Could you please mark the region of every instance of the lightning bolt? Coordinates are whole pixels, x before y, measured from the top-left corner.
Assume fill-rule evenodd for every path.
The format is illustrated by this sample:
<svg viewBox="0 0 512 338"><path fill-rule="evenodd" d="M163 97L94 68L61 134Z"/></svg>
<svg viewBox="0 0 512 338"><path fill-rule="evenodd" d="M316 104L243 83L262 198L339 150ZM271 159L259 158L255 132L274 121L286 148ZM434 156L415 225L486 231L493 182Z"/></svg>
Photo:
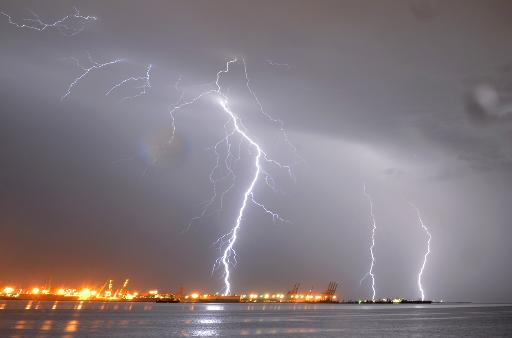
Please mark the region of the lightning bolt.
<svg viewBox="0 0 512 338"><path fill-rule="evenodd" d="M66 16L54 22L48 23L42 21L38 14L32 11L31 12L33 17L28 19L22 19L22 21L27 23L19 23L15 21L12 16L0 10L0 14L8 18L8 22L18 28L24 28L39 31L44 31L48 29L56 29L65 36L73 36L83 31L85 27L86 22L91 21L95 21L98 19L93 16L83 16L75 6L74 13ZM78 23L78 27L74 27ZM75 25L72 25L74 21Z"/></svg>
<svg viewBox="0 0 512 338"><path fill-rule="evenodd" d="M428 228L424 223L422 219L420 211L413 203L409 202L409 203L415 210L421 227L426 234L428 239L427 240L427 249L424 255L424 257L420 270L418 274L418 287L421 294L421 300L423 301L425 300L425 296L424 291L422 285L422 276L427 262L428 256L430 253L430 245L432 236Z"/></svg>
<svg viewBox="0 0 512 338"><path fill-rule="evenodd" d="M63 96L60 97L62 102L66 97L70 95L73 88L92 71L101 69L108 66L119 63L123 61L122 59L117 59L107 62L103 63L99 63L93 60L90 54L88 53L88 59L91 65L90 67L84 67L77 58L72 57L66 58L73 62L83 72L71 82L67 88L67 90Z"/></svg>
<svg viewBox="0 0 512 338"><path fill-rule="evenodd" d="M213 185L213 194L198 218L204 216L211 206L218 198L217 183L224 180L231 180L231 184L220 193L220 203L221 209L224 197L235 184L236 176L232 166L240 157L240 149L243 144L247 144L254 157L254 171L249 183L244 192L240 207L234 225L229 232L221 236L216 243L220 243L220 247L222 254L215 262L213 269L221 263L224 268L224 295L231 295L230 265L236 262L235 244L240 230L245 212L250 202L272 217L274 222L281 221L286 222L278 213L268 208L261 202L256 199L254 193L255 186L262 177L267 186L273 190L277 190L274 180L268 171L264 169L264 164L273 165L286 170L293 179L292 165L282 164L269 156L247 130L238 114L232 111L227 93L223 92L220 83L222 75L228 73L231 65L238 62L238 58L233 58L225 63L225 67L217 72L214 89L207 90L189 100L185 100L185 92L181 91L180 98L170 111L172 132L170 143L174 140L176 128L175 121L175 113L179 110L198 101L206 96L215 95L218 103L222 110L227 116L227 120L224 126L224 137L214 144L213 148L217 158L216 163L210 174L210 180ZM13 20L12 16L4 12L0 12L4 16L8 18L8 22L18 28L25 28L42 32L52 28L70 37L84 31L86 22L98 19L92 16L82 16L76 7L75 12L52 23L43 22L37 14L32 11L33 19L23 19L23 23L19 23ZM68 86L65 93L61 97L61 101L67 98L79 83L92 72L122 62L122 58L102 63L96 62L88 52L89 67L82 65L79 59L72 57L68 58L82 71ZM257 105L261 114L269 121L278 127L285 141L294 151L297 158L301 160L296 148L290 141L282 120L274 118L264 110L261 102L251 86L245 59L241 57L246 87ZM133 96L123 97L122 100L132 99L146 94L148 89L151 88L150 77L152 66L148 64L145 76L127 78L116 84L104 94L108 96L114 91L130 82L144 82L141 86L135 87L141 91ZM232 151L232 141L237 136L239 140L238 147L238 155L234 155ZM216 178L216 172L223 166L228 173L220 178ZM227 148L225 157L222 161L219 149L223 144ZM181 75L174 87L179 90Z"/></svg>
<svg viewBox="0 0 512 338"><path fill-rule="evenodd" d="M226 61L225 67L216 73L215 89L207 90L190 99L185 100L183 90L177 104L170 109L172 136L170 141L174 140L176 127L175 122L175 113L179 110L198 101L206 96L214 95L218 104L227 117L224 127L224 136L212 146L216 157L216 161L209 177L212 184L212 194L199 216L193 218L192 222L205 216L215 201L220 201L221 209L224 196L234 186L236 177L233 167L234 163L240 159L240 147L245 143L253 153L253 172L250 180L244 191L240 206L233 226L229 232L219 237L215 243L219 245L220 256L213 265L212 272L219 266L223 267L224 295L230 295L232 288L230 279L231 275L230 266L236 263L236 254L235 246L247 206L251 203L270 215L275 222L280 221L287 222L278 213L268 208L254 197L254 189L262 177L268 186L275 190L274 180L264 168L264 164L272 165L285 170L292 176L292 165L286 165L272 159L257 141L250 135L239 116L231 109L228 95L222 89L220 82L222 76L230 71L230 67L239 61L237 57ZM261 114L268 120L279 128L287 143L291 145L281 120L275 119L265 111L259 99L250 85L245 59L241 58L246 87L257 105ZM218 184L222 181L230 181L230 186L219 192ZM219 178L217 173L223 167L227 173ZM237 151L233 150L233 143L237 138L239 139ZM176 83L175 88L179 89L180 78ZM225 147L225 156L222 155L221 147Z"/></svg>
<svg viewBox="0 0 512 338"><path fill-rule="evenodd" d="M366 187L366 183L363 186L363 192L366 198L368 199L370 207L370 219L372 228L371 237L371 244L369 250L370 250L371 262L369 271L365 275L361 280L361 283L369 275L371 280L372 296L372 300L374 303L376 294L375 283L375 277L373 271L375 260L374 252L373 250L375 246L375 233L377 228L374 213L373 201L371 197L368 193Z"/></svg>
<svg viewBox="0 0 512 338"><path fill-rule="evenodd" d="M142 80L142 85L135 87L136 89L140 89L139 93L132 96L128 96L121 98L121 102L122 101L133 99L141 96L146 95L148 89L151 88L150 75L152 69L152 65L150 63L146 68L146 72L144 76L136 77L130 77L116 84L104 94L107 96L110 95L114 91L120 87L130 82L141 82Z"/></svg>
<svg viewBox="0 0 512 338"><path fill-rule="evenodd" d="M234 249L234 245L237 239L237 235L240 228L243 215L249 198L254 202L253 193L254 187L260 175L261 170L260 159L263 153L259 145L244 132L239 126L238 119L230 109L228 105L228 101L225 99L221 101L221 105L225 112L231 117L234 127L239 134L255 148L256 154L254 164L256 170L248 188L245 192L235 225L231 231L229 236L228 243L221 258L222 263L225 271L224 279L225 287L224 294L229 295L231 291L230 276L229 264L231 254L236 255Z"/></svg>
<svg viewBox="0 0 512 338"><path fill-rule="evenodd" d="M85 25L87 21L95 21L98 19L93 16L85 16L81 15L78 8L74 7L74 13L66 16L56 21L49 23L44 22L37 13L30 11L33 17L28 19L21 19L25 22L30 22L28 23L19 23L15 21L12 16L0 10L0 14L8 18L8 22L18 28L25 28L41 32L52 28L57 30L67 36L73 36L81 32L85 29ZM93 70L98 70L104 67L121 62L123 60L119 59L104 63L99 63L93 60L90 54L88 53L88 59L91 65L90 67L83 66L77 58L71 57L66 58L70 60L83 72L79 76L74 79L69 85L64 95L61 96L61 101L71 94L72 89ZM147 72L147 80L145 85L141 87L142 91L138 96L145 94L146 89L150 87L149 80L149 71L151 67L150 65ZM80 24L76 28L76 23Z"/></svg>

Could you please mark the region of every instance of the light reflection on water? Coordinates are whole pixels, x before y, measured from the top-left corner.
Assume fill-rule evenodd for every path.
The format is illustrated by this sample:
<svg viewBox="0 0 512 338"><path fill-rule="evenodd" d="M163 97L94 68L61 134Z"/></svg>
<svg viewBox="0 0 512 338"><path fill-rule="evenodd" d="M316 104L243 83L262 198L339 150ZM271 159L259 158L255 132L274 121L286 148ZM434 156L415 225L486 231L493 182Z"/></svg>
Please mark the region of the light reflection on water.
<svg viewBox="0 0 512 338"><path fill-rule="evenodd" d="M40 328L41 331L50 331L52 327L53 323L53 321L51 320L45 320Z"/></svg>
<svg viewBox="0 0 512 338"><path fill-rule="evenodd" d="M83 301L77 302L0 301L0 337L62 337L71 338L94 337L157 337L166 336L197 337L283 336L292 337L337 337L341 335L356 336L360 335L408 337L416 335L421 336L433 329L442 336L453 335L464 335L470 337L483 337L488 334L487 329L492 325L494 335L512 333L512 306L439 306L435 305L421 306L397 306L319 305L284 304L165 304L143 303L100 303Z"/></svg>
<svg viewBox="0 0 512 338"><path fill-rule="evenodd" d="M202 318L204 319L199 319L197 322L200 324L220 324L221 322L221 320L216 318Z"/></svg>
<svg viewBox="0 0 512 338"><path fill-rule="evenodd" d="M25 327L26 321L24 320L20 320L18 321L17 321L15 325L15 329L21 330L25 329Z"/></svg>
<svg viewBox="0 0 512 338"><path fill-rule="evenodd" d="M225 308L221 305L217 304L215 305L206 305L206 310L211 311L221 311Z"/></svg>
<svg viewBox="0 0 512 338"><path fill-rule="evenodd" d="M200 330L193 330L190 335L190 336L197 337L205 337L218 336L218 334L216 330L212 329L204 329Z"/></svg>
<svg viewBox="0 0 512 338"><path fill-rule="evenodd" d="M70 320L67 324L64 331L67 332L73 332L77 331L77 327L79 322L76 320Z"/></svg>

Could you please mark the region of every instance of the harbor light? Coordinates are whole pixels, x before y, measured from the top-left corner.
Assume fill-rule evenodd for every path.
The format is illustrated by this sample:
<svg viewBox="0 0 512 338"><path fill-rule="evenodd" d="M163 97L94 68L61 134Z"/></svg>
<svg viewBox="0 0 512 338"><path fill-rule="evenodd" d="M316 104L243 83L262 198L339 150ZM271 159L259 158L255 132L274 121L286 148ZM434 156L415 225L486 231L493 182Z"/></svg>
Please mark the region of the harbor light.
<svg viewBox="0 0 512 338"><path fill-rule="evenodd" d="M91 296L91 290L89 288L85 288L81 290L78 295L80 301L81 300L86 300L90 298Z"/></svg>
<svg viewBox="0 0 512 338"><path fill-rule="evenodd" d="M9 295L13 294L14 290L14 288L10 287L6 287L3 289L3 293L7 295Z"/></svg>

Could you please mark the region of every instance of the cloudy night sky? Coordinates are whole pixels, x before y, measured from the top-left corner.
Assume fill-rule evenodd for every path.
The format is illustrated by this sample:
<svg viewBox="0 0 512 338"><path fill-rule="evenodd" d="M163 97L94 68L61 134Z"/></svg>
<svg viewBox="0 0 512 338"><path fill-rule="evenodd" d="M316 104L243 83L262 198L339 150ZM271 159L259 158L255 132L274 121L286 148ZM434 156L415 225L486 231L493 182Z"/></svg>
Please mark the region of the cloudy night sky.
<svg viewBox="0 0 512 338"><path fill-rule="evenodd" d="M9 283L27 287L50 280L56 285L102 284L106 279L120 280L129 277L136 288L223 290L222 269L211 270L222 249L214 242L233 227L245 192L254 172L255 148L235 137L232 146L241 157L233 166L236 176L232 188L224 197L222 210L218 198L198 220L213 191L209 176L217 160L212 146L224 136L227 116L213 94L177 111L173 143L170 111L180 99L186 100L214 87L216 74L232 56L239 59L219 81L231 108L243 122L247 132L274 160L293 165L293 174L265 163L277 191L273 191L261 175L253 196L288 221L276 221L253 203L246 206L236 244L237 262L230 274L234 292L274 290L285 291L298 281L304 288L325 289L330 280L341 282L338 290L344 299L371 297L369 278L360 282L370 267L370 204L363 192L363 183L373 200L376 225L374 254L377 297L419 298L417 278L426 248L426 236L410 203L415 203L432 235L431 252L422 278L428 300L511 301L512 218L512 1L442 1L438 0L340 1L34 1L0 0L0 9L18 23L35 13L49 23L72 13L75 5L83 16L94 15L98 20L86 22L81 33L69 37L53 27L41 31L16 27L2 14L0 24L0 286ZM250 84L266 112L283 121L292 147L286 141L277 124L265 119L245 83L242 57L246 62ZM96 62L123 61L92 71L82 78L62 102L68 86L82 73L70 56L89 68L88 52ZM105 96L108 90L125 79L144 76L148 65L152 65L150 83L145 95L123 100L140 92L141 82L131 81ZM218 187L225 190L232 182L223 180ZM226 146L217 148L224 162ZM215 177L226 175L226 168L218 169Z"/></svg>

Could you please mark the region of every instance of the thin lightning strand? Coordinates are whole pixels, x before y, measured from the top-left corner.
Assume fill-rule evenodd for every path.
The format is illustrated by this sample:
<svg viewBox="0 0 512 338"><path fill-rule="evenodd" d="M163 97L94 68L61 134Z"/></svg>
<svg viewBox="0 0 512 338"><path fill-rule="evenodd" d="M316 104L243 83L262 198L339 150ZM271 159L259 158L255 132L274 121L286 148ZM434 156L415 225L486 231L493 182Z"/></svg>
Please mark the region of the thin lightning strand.
<svg viewBox="0 0 512 338"><path fill-rule="evenodd" d="M368 193L366 187L366 183L363 186L363 192L369 202L370 208L370 215L372 228L371 237L371 241L370 250L371 260L370 269L362 280L368 276L370 276L371 280L372 294L372 300L374 303L376 294L375 283L375 277L373 273L373 270L375 262L375 258L373 250L375 246L375 233L377 229L375 219L373 208L373 201L371 197Z"/></svg>
<svg viewBox="0 0 512 338"><path fill-rule="evenodd" d="M283 67L290 71L291 67L289 64L285 63L281 63L275 62L271 60L266 60L266 64L267 63L272 66L277 67Z"/></svg>
<svg viewBox="0 0 512 338"><path fill-rule="evenodd" d="M175 90L179 93L179 95L178 99L169 113L171 120L171 136L168 144L172 144L174 141L175 136L176 132L175 113L178 109L180 109L184 98L185 92L185 91L181 89L180 84L182 80L182 76L178 74L178 77L174 85Z"/></svg>
<svg viewBox="0 0 512 338"><path fill-rule="evenodd" d="M282 120L274 118L264 110L263 106L258 98L255 93L250 84L250 79L248 75L247 66L244 58L242 58L244 73L246 82L246 86L259 108L261 114L265 116L268 120L277 125L285 141L290 148L294 151L295 155L300 161L305 162L302 158L298 153L298 151L294 144L290 141L286 130L284 126L284 122ZM293 174L290 166L286 168L289 170L289 174L293 177Z"/></svg>
<svg viewBox="0 0 512 338"><path fill-rule="evenodd" d="M238 62L237 57L226 62L224 69L219 70L216 75L215 89L207 90L189 100L184 100L184 95L182 90L179 101L170 111L172 132L171 137L171 143L175 136L175 113L186 106L191 105L210 94L218 97L220 106L228 118L224 126L224 135L212 148L216 156L216 162L209 176L213 189L211 197L207 202L200 215L192 219L192 222L204 216L216 200L220 199L221 207L224 195L233 187L236 176L232 167L235 162L240 159L240 148L243 142L254 150L254 173L247 187L244 192L240 207L234 225L230 231L218 238L215 243L220 245L221 254L213 266L212 273L218 265L224 267L224 295L231 295L231 278L230 264L236 264L237 253L234 248L247 206L250 202L271 216L274 221L286 221L275 212L269 209L254 197L254 189L260 177L264 177L266 184L273 187L273 181L269 174L263 169L263 163L271 164L286 170L291 174L291 166L282 164L270 158L254 138L249 135L239 116L232 111L229 105L229 99L226 93L222 92L220 82L221 76L229 72L232 64ZM250 86L245 60L242 59L243 69L247 88L259 107L261 113L268 119L279 126L281 132L285 132L281 121L273 118L265 112L259 100ZM218 191L218 182L228 179L232 181L229 187L222 192ZM235 136L239 138L238 155L232 153L232 143ZM219 178L216 172L223 167L228 173ZM226 156L223 158L219 150L221 146L226 148ZM179 79L174 88L179 88Z"/></svg>
<svg viewBox="0 0 512 338"><path fill-rule="evenodd" d="M95 21L98 19L93 16L82 16L77 8L74 8L74 13L66 16L56 21L51 23L47 23L43 22L37 14L31 11L33 18L29 19L23 19L21 20L30 23L19 23L13 20L12 16L0 10L0 14L8 18L8 22L13 25L19 28L25 28L34 30L38 31L42 31L53 28L56 29L63 34L67 36L73 36L81 32L85 29L85 23L88 21ZM78 21L81 25L78 27L74 27L70 26L73 20Z"/></svg>
<svg viewBox="0 0 512 338"><path fill-rule="evenodd" d="M424 255L424 257L420 270L418 274L418 287L421 294L421 300L423 301L425 300L425 296L424 291L422 285L422 276L427 262L428 256L430 253L430 244L432 236L428 228L424 223L422 219L420 211L413 203L409 202L409 203L415 210L416 211L419 222L423 230L426 234L428 239L427 240L427 249Z"/></svg>
<svg viewBox="0 0 512 338"><path fill-rule="evenodd" d="M122 102L126 100L130 100L147 94L147 92L151 87L151 76L152 64L148 64L146 67L146 71L144 76L136 77L131 77L127 78L120 82L116 84L107 91L106 91L105 95L108 96L114 91L121 87L130 82L143 82L140 86L134 87L141 90L136 95L122 97L120 100ZM146 175L149 170L151 165L155 165L158 161L158 158L154 158L151 164L147 164L143 171L141 175L142 177L146 176ZM135 158L135 155L133 155L128 158L131 159Z"/></svg>
<svg viewBox="0 0 512 338"><path fill-rule="evenodd" d="M115 85L105 93L106 96L110 95L114 91L120 87L130 82L143 82L143 84L137 87L135 87L141 91L135 95L131 96L122 97L121 101L123 101L137 98L146 94L147 90L151 88L150 75L152 69L152 65L150 63L146 68L146 72L144 76L138 77L131 77L123 80Z"/></svg>
<svg viewBox="0 0 512 338"><path fill-rule="evenodd" d="M91 65L89 68L82 66L77 58L67 58L71 60L76 64L76 66L82 70L82 73L70 83L65 94L60 98L62 102L66 97L70 95L73 88L84 78L93 70L98 70L104 67L122 62L122 59L117 59L104 63L99 63L93 60L89 53L88 58Z"/></svg>

